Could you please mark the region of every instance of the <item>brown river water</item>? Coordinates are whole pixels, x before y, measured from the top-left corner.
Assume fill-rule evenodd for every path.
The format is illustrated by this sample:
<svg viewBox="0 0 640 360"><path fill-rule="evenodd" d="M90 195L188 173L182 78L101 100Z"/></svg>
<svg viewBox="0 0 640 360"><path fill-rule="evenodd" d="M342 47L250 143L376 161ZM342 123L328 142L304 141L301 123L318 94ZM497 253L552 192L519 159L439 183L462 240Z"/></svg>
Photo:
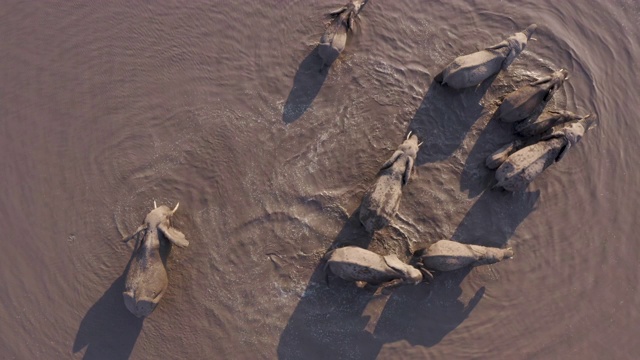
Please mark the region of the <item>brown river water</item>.
<svg viewBox="0 0 640 360"><path fill-rule="evenodd" d="M316 46L327 22L325 14L343 3L330 1L54 1L26 2L7 0L0 5L0 189L0 225L3 246L0 255L0 356L9 359L640 359L639 224L634 221L640 181L640 126L637 118L640 47L640 4L637 0L531 1L466 1L372 0L362 9L358 29L330 71L320 74ZM597 115L599 122L567 156L535 180L524 193L492 191L493 174L482 165L487 155L513 138L511 126L490 120L501 96L560 67L568 70L571 76L547 107ZM404 257L411 251L444 237L466 243L514 248L515 258L497 264L438 275L433 282L378 293L336 280L326 287L320 259L329 246L348 242ZM169 287L158 307L144 322L131 315L123 305L124 272L134 245L119 241L139 225L155 201L171 206L181 202L173 223L192 242L187 249L173 248L169 258ZM354 214L378 170L411 129L424 141L416 161L417 172L405 188L396 224L406 235L387 229L368 239ZM532 23L539 24L535 39L507 70L477 88L458 91L432 84L433 77L455 57L496 43Z"/></svg>

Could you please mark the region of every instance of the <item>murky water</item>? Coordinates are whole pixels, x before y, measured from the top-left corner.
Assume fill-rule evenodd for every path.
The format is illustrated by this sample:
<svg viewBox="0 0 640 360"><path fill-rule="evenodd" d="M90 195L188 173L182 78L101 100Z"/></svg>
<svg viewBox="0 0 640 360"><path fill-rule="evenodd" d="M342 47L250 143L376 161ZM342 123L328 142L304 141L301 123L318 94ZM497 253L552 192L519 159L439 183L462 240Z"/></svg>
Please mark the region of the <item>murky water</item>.
<svg viewBox="0 0 640 360"><path fill-rule="evenodd" d="M358 31L328 73L321 74L315 48L327 18L322 15L342 4L323 0L250 2L194 1L155 3L54 1L37 3L5 1L0 7L0 141L2 250L0 254L0 350L3 359L138 359L181 358L382 359L417 358L638 359L640 351L636 336L640 315L638 224L634 221L638 196L640 140L637 110L640 4L634 0L565 2L549 1L370 1L362 11ZM494 175L483 167L484 157L511 139L511 127L489 120L501 96L560 67L568 69L571 77L548 107L598 115L599 123L564 159L547 170L523 193L510 194L491 190ZM485 245L514 247L516 258L496 265L439 275L434 282L378 295L338 281L327 289L319 260L331 244L349 242L400 255L442 238ZM143 322L129 314L122 303L123 273L133 248L119 240L135 229L156 201L169 205L181 202L173 223L192 241L188 249L173 249L169 261L169 289L155 312ZM417 173L405 189L397 224L412 240L391 229L368 239L353 214L380 167L410 129L425 141L417 160ZM456 91L431 84L433 78L452 58L493 44L534 22L540 25L535 38L508 70L480 88Z"/></svg>

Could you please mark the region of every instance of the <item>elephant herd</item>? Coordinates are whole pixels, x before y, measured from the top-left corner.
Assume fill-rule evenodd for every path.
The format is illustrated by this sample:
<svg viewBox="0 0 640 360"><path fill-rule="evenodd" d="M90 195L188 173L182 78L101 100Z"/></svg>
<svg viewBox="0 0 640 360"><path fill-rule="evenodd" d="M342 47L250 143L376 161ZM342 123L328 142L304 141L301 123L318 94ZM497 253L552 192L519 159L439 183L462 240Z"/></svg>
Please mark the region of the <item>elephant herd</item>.
<svg viewBox="0 0 640 360"><path fill-rule="evenodd" d="M590 115L582 116L566 111L549 111L539 114L568 77L568 72L562 68L548 76L533 82L505 96L493 117L507 123L516 123L514 132L521 137L497 150L486 159L486 166L494 171L497 184L493 187L511 191L523 190L548 167L562 158L571 146L576 144L595 121ZM467 266L475 266L494 263L514 256L511 248L503 249L464 244L449 240L440 240L428 247L415 252L409 264L403 262L394 254L383 256L363 248L348 246L331 250L324 256L325 270L347 281L361 281L371 284L380 284L392 281L414 284L433 278L431 271L452 271ZM382 166L377 180L364 195L359 211L359 221L370 234L390 225L396 215L402 194L402 188L408 183L420 145L417 135L409 133L406 139ZM508 67L525 48L537 28L537 24L532 24L522 31L514 34L502 42L471 54L458 57L445 67L433 80L444 86L460 89L476 86ZM353 22L365 1L353 1L339 10L331 13L334 18L321 40L321 55L324 64L329 63L343 50L347 33L353 26ZM322 54L333 54L331 59Z"/></svg>
<svg viewBox="0 0 640 360"><path fill-rule="evenodd" d="M566 70L558 70L505 96L493 117L507 123L515 123L514 131L519 137L489 155L485 162L487 168L495 169L496 187L512 192L522 190L548 167L561 159L595 122L590 115L582 116L563 110L549 110L541 112L569 75ZM513 250L458 243L450 240L440 240L423 249L416 251L408 263L401 261L395 254L381 255L361 247L351 246L338 247L327 252L324 257L326 275L332 274L347 281L357 281L375 285L391 283L418 284L433 278L432 272L457 270L464 267L495 263L513 256ZM168 279L162 249L168 246L167 241L179 247L186 247L189 243L181 232L171 226L170 219L177 209L162 205L153 209L146 217L142 225L130 236L125 239L137 238L137 243L126 277L125 289L123 293L125 305L130 312L139 317L148 316L159 302L168 284ZM409 182L421 144L417 135L410 132L405 140L381 167L376 181L364 194L358 214L362 226L371 234L393 224L401 200L403 187ZM508 67L524 49L538 27L533 23L523 31L514 34L502 42L471 54L458 57L445 67L433 80L439 84L457 89L476 86ZM335 60L345 48L348 35L355 25L356 18L367 0L351 0L347 5L330 13L332 20L321 39L318 53L322 60L321 72Z"/></svg>

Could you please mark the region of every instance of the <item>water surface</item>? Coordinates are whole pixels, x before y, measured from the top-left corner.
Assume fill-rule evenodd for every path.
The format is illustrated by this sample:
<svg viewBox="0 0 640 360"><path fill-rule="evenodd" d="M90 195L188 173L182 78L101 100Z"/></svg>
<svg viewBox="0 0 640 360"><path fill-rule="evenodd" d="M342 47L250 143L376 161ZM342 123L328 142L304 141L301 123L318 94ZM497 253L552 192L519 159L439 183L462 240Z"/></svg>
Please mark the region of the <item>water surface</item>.
<svg viewBox="0 0 640 360"><path fill-rule="evenodd" d="M636 336L640 305L636 211L640 138L637 110L640 5L634 1L583 1L578 4L553 1L370 1L362 11L359 29L328 73L321 74L315 48L327 22L324 14L342 4L329 1L269 1L241 4L226 1L142 2L5 1L0 7L0 130L0 224L4 244L0 256L0 351L4 359L303 358L413 359L418 358L637 359L640 351ZM501 96L560 67L572 75L548 107L595 114L600 122L563 160L547 170L524 192L513 194L491 191L492 174L482 166L485 156L512 138L510 127L489 120ZM327 289L319 260L329 245L348 242L402 255L442 238L485 245L514 247L516 258L498 264L441 275L431 284L400 288L389 294L374 294L340 282ZM122 302L123 274L133 248L119 239L135 230L155 201L172 206L181 202L173 223L191 240L190 248L173 250L169 260L169 289L153 315L141 322L126 311ZM397 225L411 240L392 230L367 238L353 215L377 170L411 129L425 141L417 159L417 172L405 190ZM433 77L455 57L496 43L532 23L540 25L535 38L508 70L482 86L458 92L432 84Z"/></svg>

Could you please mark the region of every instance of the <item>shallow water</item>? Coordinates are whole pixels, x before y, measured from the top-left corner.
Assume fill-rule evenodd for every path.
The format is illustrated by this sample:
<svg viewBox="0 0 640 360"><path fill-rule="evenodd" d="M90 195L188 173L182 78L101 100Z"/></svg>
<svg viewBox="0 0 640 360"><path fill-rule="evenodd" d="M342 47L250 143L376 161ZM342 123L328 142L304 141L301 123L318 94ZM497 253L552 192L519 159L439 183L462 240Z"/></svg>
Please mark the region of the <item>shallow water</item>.
<svg viewBox="0 0 640 360"><path fill-rule="evenodd" d="M640 4L632 0L584 1L578 5L555 1L370 1L362 11L358 30L329 72L320 73L315 47L327 21L323 14L342 4L325 1L262 1L241 5L217 0L154 4L119 2L4 2L0 7L0 84L1 226L4 240L0 258L0 350L3 359L297 358L419 358L637 359L640 355L636 334L640 315L638 224L634 222L639 181L640 128L634 110L637 106ZM562 161L552 166L522 193L509 194L492 190L493 176L483 165L485 156L511 139L511 128L490 119L500 96L557 68L567 68L571 76L548 107L598 115L599 123ZM492 246L512 246L515 259L489 266L439 275L432 284L400 288L388 294L375 294L338 281L327 289L319 260L329 245L348 242L402 255L441 238ZM181 205L173 221L192 243L187 249L173 249L169 259L169 289L153 314L142 322L128 313L122 302L123 276L133 246L119 241L143 220L154 202ZM410 239L391 229L367 239L353 214L377 170L411 129L425 142L416 161L417 171L404 191L397 225ZM534 22L539 25L535 38L507 71L476 89L456 91L431 84L433 78L452 58L493 44Z"/></svg>

